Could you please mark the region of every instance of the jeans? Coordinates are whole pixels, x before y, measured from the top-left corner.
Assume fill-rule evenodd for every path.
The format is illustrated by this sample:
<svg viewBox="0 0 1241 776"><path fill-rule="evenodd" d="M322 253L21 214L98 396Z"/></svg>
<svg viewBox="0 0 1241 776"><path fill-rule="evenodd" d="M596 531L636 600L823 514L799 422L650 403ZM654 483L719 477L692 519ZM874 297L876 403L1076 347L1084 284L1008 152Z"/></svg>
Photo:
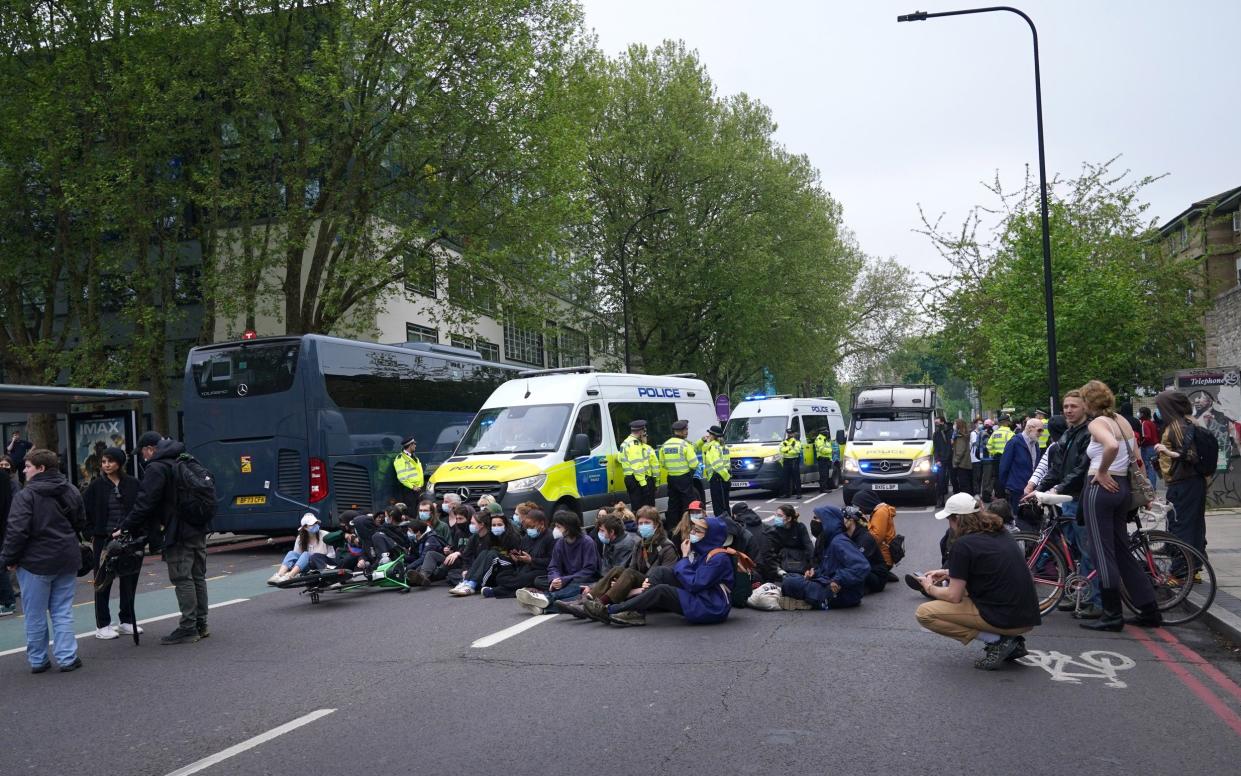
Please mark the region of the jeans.
<svg viewBox="0 0 1241 776"><path fill-rule="evenodd" d="M1091 556L1091 551L1088 532L1081 526L1075 522L1064 525L1063 532L1065 537L1072 547L1078 551L1078 573L1084 577L1088 577L1095 569ZM1091 587L1090 603L1101 608L1102 602L1100 592L1099 577L1097 573L1090 581ZM1081 504L1077 501L1071 501L1062 505L1061 510L1063 516L1076 518Z"/></svg>
<svg viewBox="0 0 1241 776"><path fill-rule="evenodd" d="M77 660L77 644L73 628L73 614L72 609L76 577L73 572L57 575L44 575L34 574L19 566L17 572L22 594L27 646L27 657L31 667L38 667L48 662L48 615L50 610L53 639L53 653L57 663L63 667Z"/></svg>
<svg viewBox="0 0 1241 776"><path fill-rule="evenodd" d="M10 574L5 568L0 567L0 605L5 607L14 606L16 602L16 597L12 584Z"/></svg>
<svg viewBox="0 0 1241 776"><path fill-rule="evenodd" d="M293 550L286 554L281 565L291 567L296 566L300 572L305 573L312 564L317 571L322 571L328 564L328 560L327 556L321 553L300 552Z"/></svg>
<svg viewBox="0 0 1241 776"><path fill-rule="evenodd" d="M1141 448L1141 456L1148 479L1152 486L1156 486L1158 481L1158 467L1156 466L1157 454L1153 446Z"/></svg>
<svg viewBox="0 0 1241 776"><path fill-rule="evenodd" d="M1167 489L1167 498L1174 508L1174 514L1167 527L1173 535L1189 544L1206 556L1206 534L1205 511L1206 483L1204 477L1194 476L1169 485ZM1176 562L1172 569L1174 574L1184 573L1183 563Z"/></svg>
<svg viewBox="0 0 1241 776"><path fill-rule="evenodd" d="M173 584L181 616L177 629L186 632L205 628L207 624L208 598L206 584L206 553L205 534L165 548L165 559L168 566L170 582Z"/></svg>

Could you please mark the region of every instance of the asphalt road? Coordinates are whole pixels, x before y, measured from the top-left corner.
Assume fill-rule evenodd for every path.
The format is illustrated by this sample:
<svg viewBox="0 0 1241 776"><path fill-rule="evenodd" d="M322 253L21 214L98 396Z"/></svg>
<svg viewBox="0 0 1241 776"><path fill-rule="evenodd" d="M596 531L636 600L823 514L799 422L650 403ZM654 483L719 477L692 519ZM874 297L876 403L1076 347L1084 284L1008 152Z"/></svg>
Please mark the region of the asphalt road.
<svg viewBox="0 0 1241 776"><path fill-rule="evenodd" d="M991 674L971 668L979 650L919 630L912 611L924 599L901 585L866 599L860 608L836 612L735 612L725 625L693 627L670 615L652 615L646 628L619 629L555 615L488 647L473 647L477 641L534 620L509 600L451 599L443 586L411 593L373 592L326 596L321 604L262 584L280 551L240 550L229 573L212 583L211 638L190 646L160 647L155 641L174 621L153 622L145 642L80 640L84 670L31 676L20 652L0 657L0 773L181 774L475 773L738 774L847 772L908 774L975 773L1095 774L1235 773L1241 748L1241 668L1234 654L1201 626L1093 635L1062 614L1053 614L1028 639L1045 665L1011 666ZM898 572L928 568L937 560L938 524L928 510L909 510L897 517L911 553ZM139 598L139 618L171 613L170 593L153 585ZM20 621L0 621L0 649L20 630ZM212 555L208 575L221 574L231 552ZM752 501L764 513L778 505L765 497ZM219 761L200 762L236 747L243 750Z"/></svg>

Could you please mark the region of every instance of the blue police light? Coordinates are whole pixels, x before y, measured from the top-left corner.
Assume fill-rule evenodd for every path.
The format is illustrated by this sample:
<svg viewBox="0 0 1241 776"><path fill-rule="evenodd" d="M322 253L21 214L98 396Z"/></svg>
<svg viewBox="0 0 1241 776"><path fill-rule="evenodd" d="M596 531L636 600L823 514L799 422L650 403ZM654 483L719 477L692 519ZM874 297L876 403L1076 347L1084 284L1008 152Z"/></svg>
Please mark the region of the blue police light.
<svg viewBox="0 0 1241 776"><path fill-rule="evenodd" d="M767 395L757 394L755 395L751 395L744 398L743 401L752 401L766 399Z"/></svg>

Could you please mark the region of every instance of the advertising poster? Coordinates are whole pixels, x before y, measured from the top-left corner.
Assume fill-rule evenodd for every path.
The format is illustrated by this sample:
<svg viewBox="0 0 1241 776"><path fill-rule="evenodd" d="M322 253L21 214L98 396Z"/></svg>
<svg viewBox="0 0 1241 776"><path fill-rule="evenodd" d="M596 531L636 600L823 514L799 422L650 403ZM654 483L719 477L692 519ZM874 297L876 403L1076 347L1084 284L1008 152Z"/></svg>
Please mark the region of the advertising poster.
<svg viewBox="0 0 1241 776"><path fill-rule="evenodd" d="M1207 508L1235 507L1241 505L1241 368L1226 367L1182 371L1175 374L1176 389L1186 394L1192 403L1195 422L1216 436L1220 452L1216 465L1216 474L1207 487Z"/></svg>
<svg viewBox="0 0 1241 776"><path fill-rule="evenodd" d="M72 460L69 467L71 479L79 487L83 488L95 477L100 476L100 459L103 452L109 447L118 447L125 451L127 457L126 470L136 475L136 462L134 458L134 446L136 442L136 418L134 412L126 410L71 414L69 419Z"/></svg>

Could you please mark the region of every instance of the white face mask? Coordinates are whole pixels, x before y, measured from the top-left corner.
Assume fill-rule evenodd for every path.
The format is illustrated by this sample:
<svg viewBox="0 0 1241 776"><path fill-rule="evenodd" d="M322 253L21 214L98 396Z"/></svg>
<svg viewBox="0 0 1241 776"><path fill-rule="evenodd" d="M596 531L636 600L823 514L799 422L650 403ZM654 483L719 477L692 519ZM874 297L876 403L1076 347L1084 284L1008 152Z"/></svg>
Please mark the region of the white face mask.
<svg viewBox="0 0 1241 776"><path fill-rule="evenodd" d="M554 527L552 534L554 539L559 540L563 538L564 534L563 530L559 527Z"/></svg>

